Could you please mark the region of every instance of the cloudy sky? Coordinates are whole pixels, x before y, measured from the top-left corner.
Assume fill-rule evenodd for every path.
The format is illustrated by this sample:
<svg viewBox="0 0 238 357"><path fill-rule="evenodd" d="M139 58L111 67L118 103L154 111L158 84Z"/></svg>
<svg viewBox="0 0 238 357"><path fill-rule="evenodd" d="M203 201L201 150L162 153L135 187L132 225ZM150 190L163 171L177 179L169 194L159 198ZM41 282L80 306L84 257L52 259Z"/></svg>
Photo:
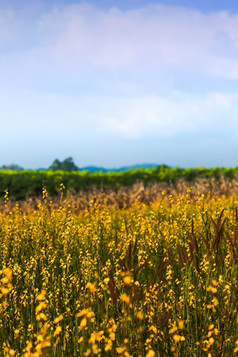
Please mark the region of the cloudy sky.
<svg viewBox="0 0 238 357"><path fill-rule="evenodd" d="M63 159L72 155L77 166L96 165L110 168L141 163L163 163L174 166L238 166L238 0L89 0L83 2L79 0L0 0L0 117L1 129L0 152L0 165L16 163L27 168L48 167L55 158Z"/></svg>

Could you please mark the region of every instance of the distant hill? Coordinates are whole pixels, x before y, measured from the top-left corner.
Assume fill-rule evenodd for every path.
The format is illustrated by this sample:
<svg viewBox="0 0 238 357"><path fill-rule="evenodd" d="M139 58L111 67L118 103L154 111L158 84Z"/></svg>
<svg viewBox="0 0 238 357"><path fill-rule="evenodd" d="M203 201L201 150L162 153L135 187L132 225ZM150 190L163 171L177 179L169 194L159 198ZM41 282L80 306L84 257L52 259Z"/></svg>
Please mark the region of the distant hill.
<svg viewBox="0 0 238 357"><path fill-rule="evenodd" d="M78 170L81 171L88 171L92 173L97 172L104 172L102 173L111 172L119 172L126 171L132 169L134 170L142 168L148 169L155 168L162 165L154 164L135 164L137 165L128 166L124 166L117 168L107 168L103 167L93 166L78 167ZM9 170L20 171L24 170L24 168L19 166L19 165L12 164L10 165L3 165L0 169ZM46 171L50 169L48 168L39 168L35 170L38 171Z"/></svg>
<svg viewBox="0 0 238 357"><path fill-rule="evenodd" d="M80 171L84 171L85 170L92 172L100 172L100 171L104 173L109 172L115 172L126 171L132 169L146 168L145 169L155 168L159 166L158 164L138 164L136 165L129 166L125 166L118 168L114 168L108 169L103 167L91 166L90 166L79 168Z"/></svg>

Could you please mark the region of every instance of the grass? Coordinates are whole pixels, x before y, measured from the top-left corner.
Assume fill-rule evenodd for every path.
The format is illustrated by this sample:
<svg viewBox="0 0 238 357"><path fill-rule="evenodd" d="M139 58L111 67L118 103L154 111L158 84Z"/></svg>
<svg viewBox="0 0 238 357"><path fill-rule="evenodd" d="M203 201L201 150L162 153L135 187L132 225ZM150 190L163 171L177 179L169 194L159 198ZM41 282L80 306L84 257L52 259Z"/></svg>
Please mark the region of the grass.
<svg viewBox="0 0 238 357"><path fill-rule="evenodd" d="M141 180L134 183L131 187L120 185L116 189L106 185L102 185L100 188L92 184L87 190L82 187L80 191L77 193L71 189L64 190L64 196L66 199L66 203L71 205L71 212L76 213L90 207L89 206L89 202L93 201L105 206L106 205L109 207L115 205L119 206L121 208L129 207L137 200L138 194L140 197L140 201L145 203L148 205L152 202L156 202L157 200L170 195L176 196L179 194L186 194L187 188L191 186L192 183L182 178L175 182L171 181L167 182L151 182L145 185ZM219 196L226 195L224 196L238 195L238 182L237 178L229 179L222 175L218 180L213 177L209 179L196 177L196 178L192 185L193 189L190 196L195 199L198 194L203 195ZM38 205L42 203L42 185L39 181L39 188L40 196L34 195L29 195L27 199L18 199L19 206L23 211L28 212L38 209ZM60 185L58 185L57 188L58 195L51 195L50 199L54 208L64 205L62 201L62 190L59 189ZM10 189L9 194L10 199L7 208L10 212L16 205L16 200ZM4 200L0 198L0 210L4 210ZM25 184L27 187L27 182Z"/></svg>
<svg viewBox="0 0 238 357"><path fill-rule="evenodd" d="M237 289L238 271L238 217L237 212L238 200L236 196L222 196L214 197L197 194L188 190L184 195L163 195L154 202L145 204L137 200L129 207L105 206L91 202L86 209L77 212L63 200L56 208L43 192L44 199L37 208L28 212L21 210L18 205L10 209L7 201L0 214L0 279L0 343L2 356L141 356L233 356L238 352Z"/></svg>

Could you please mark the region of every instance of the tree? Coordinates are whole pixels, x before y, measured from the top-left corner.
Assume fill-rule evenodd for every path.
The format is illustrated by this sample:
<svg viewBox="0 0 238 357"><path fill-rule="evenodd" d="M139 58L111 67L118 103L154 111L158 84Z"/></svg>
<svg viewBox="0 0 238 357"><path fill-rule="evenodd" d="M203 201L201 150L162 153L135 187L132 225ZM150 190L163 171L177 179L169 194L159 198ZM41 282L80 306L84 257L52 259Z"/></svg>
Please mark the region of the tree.
<svg viewBox="0 0 238 357"><path fill-rule="evenodd" d="M12 165L4 165L1 167L0 168L1 169L5 170L9 170L18 171L18 172L23 170L23 168L18 165L14 164L10 164Z"/></svg>
<svg viewBox="0 0 238 357"><path fill-rule="evenodd" d="M54 171L58 170L67 171L77 171L78 169L78 168L73 161L72 157L69 157L67 158L61 162L59 159L55 159L51 166L50 165L49 169Z"/></svg>

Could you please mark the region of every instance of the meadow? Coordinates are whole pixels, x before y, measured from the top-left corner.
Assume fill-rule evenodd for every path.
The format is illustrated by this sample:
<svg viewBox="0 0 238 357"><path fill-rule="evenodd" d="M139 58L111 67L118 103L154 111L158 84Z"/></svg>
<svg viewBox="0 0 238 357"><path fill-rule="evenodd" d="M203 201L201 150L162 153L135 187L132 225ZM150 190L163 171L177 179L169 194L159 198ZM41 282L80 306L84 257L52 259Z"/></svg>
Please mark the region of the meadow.
<svg viewBox="0 0 238 357"><path fill-rule="evenodd" d="M152 201L144 202L138 197L128 204L108 204L93 200L79 210L72 206L72 200L65 200L62 193L57 205L48 196L47 191L43 189L43 198L28 210L8 201L7 191L0 213L0 336L1 356L126 356L148 357L159 356L236 356L238 351L238 197L234 195L212 195L199 193L190 188L178 195L163 192Z"/></svg>

